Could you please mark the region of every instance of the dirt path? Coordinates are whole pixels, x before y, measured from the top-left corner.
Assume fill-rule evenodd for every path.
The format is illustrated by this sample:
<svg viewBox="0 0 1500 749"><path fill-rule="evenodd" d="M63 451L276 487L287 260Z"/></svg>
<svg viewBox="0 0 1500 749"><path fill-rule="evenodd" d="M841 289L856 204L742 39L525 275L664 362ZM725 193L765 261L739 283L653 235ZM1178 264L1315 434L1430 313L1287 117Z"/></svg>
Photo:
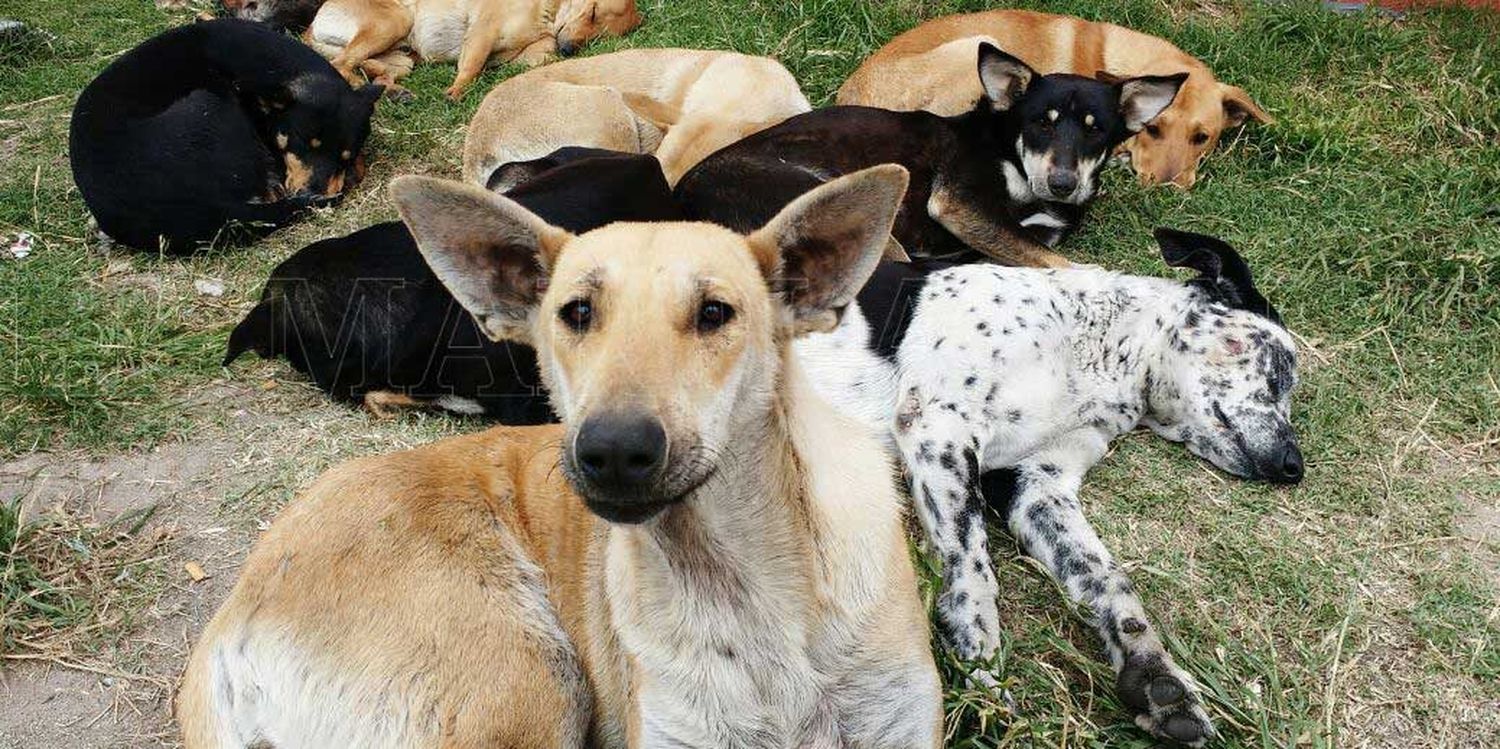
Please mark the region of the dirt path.
<svg viewBox="0 0 1500 749"><path fill-rule="evenodd" d="M170 714L170 697L192 640L233 584L237 570L258 531L294 493L329 465L350 456L422 442L456 425L440 419L404 423L376 422L358 412L330 404L298 383L284 383L267 392L262 384L220 384L199 398L195 421L208 425L193 437L147 450L100 456L77 453L39 453L0 463L0 499L20 498L28 523L60 514L102 523L154 508L150 522L138 532L164 539L150 563L154 574L149 603L113 641L97 642L86 634L48 652L10 652L0 666L0 749L105 748L178 746ZM196 581L185 567L197 564L208 577Z"/></svg>

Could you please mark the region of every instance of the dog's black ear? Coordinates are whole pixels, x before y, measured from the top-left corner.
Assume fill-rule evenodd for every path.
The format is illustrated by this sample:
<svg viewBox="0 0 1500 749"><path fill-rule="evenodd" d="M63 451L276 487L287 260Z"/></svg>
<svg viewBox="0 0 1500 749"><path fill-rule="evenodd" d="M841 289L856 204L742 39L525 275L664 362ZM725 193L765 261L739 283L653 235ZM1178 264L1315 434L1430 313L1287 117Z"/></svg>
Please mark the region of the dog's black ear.
<svg viewBox="0 0 1500 749"><path fill-rule="evenodd" d="M385 86L378 83L369 83L355 90L355 93L361 103L372 109L383 94L385 90Z"/></svg>
<svg viewBox="0 0 1500 749"><path fill-rule="evenodd" d="M1217 300L1232 308L1246 310L1263 316L1281 325L1280 316L1255 286L1248 263L1229 245L1216 237L1160 227L1153 232L1167 266L1195 270L1200 275L1189 282L1208 292Z"/></svg>
<svg viewBox="0 0 1500 749"><path fill-rule="evenodd" d="M1187 72L1164 76L1144 76L1126 79L1117 84L1119 91L1119 105L1126 129L1133 133L1141 130L1173 102L1182 84L1189 77Z"/></svg>
<svg viewBox="0 0 1500 749"><path fill-rule="evenodd" d="M1004 111L1010 109L1024 94L1037 74L1022 61L1002 51L988 42L980 42L978 50L978 72L984 96L994 111Z"/></svg>

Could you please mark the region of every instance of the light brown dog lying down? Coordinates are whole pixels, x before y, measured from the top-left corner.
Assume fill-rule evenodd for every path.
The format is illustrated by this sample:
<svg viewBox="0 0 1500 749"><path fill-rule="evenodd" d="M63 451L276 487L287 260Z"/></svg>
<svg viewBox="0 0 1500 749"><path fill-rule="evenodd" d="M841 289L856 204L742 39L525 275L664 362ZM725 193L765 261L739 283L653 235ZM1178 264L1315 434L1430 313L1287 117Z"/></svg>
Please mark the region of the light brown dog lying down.
<svg viewBox="0 0 1500 749"><path fill-rule="evenodd" d="M949 117L971 110L981 93L972 65L980 41L988 41L1044 74L1058 72L1097 77L1119 77L1190 73L1170 107L1123 146L1144 183L1170 183L1189 188L1196 180L1198 163L1216 145L1223 131L1251 118L1267 124L1273 121L1242 88L1219 82L1203 63L1162 39L1111 24L1090 22L1074 17L1018 10L996 10L934 19L901 34L870 56L839 89L836 103L874 106L899 110L926 110Z"/></svg>
<svg viewBox="0 0 1500 749"><path fill-rule="evenodd" d="M485 98L470 123L464 147L463 179L502 190L514 185L491 182L496 168L505 163L531 161L566 146L582 146L638 153L655 153L670 184L709 154L741 138L811 109L793 76L774 59L731 52L681 49L636 49L566 61L527 72L501 82Z"/></svg>
<svg viewBox="0 0 1500 749"><path fill-rule="evenodd" d="M885 164L820 185L747 237L707 223L618 223L574 237L507 199L471 185L411 176L392 183L395 200L433 271L489 334L532 344L562 426L497 429L335 467L288 507L255 546L234 589L193 650L176 706L188 749L319 748L835 747L932 749L942 742L941 695L891 463L875 433L838 413L817 395L789 350L798 334L832 329L879 260L908 178L904 169Z"/></svg>
<svg viewBox="0 0 1500 749"><path fill-rule="evenodd" d="M359 72L388 87L410 72L414 61L407 49L419 59L431 61L457 60L459 70L446 95L457 100L492 58L536 65L558 50L567 55L591 39L605 35L624 35L641 23L635 0L328 0L319 9L303 39L330 60L345 78L357 83Z"/></svg>

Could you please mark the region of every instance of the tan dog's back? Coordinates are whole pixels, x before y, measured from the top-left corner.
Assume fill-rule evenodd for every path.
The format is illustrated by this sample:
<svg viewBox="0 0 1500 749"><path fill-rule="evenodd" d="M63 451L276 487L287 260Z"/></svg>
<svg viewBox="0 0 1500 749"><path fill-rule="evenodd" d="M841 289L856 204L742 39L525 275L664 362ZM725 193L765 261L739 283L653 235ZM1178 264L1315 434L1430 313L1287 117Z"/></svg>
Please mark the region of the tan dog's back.
<svg viewBox="0 0 1500 749"><path fill-rule="evenodd" d="M329 471L282 513L248 558L233 593L206 629L186 671L178 712L188 747L245 747L261 741L281 749L342 746L553 747L574 745L586 729L588 695L569 641L584 642L563 630L558 609L581 601L583 555L558 553L587 545L591 518L555 470L560 427L496 428L412 450L355 461ZM327 712L393 716L352 730L348 721L310 722L307 704L326 700ZM403 651L429 665L414 679ZM571 569L559 565L564 558L581 562ZM281 621L288 635L275 636Z"/></svg>
<svg viewBox="0 0 1500 749"><path fill-rule="evenodd" d="M640 49L566 61L527 72L500 83L488 94L470 123L464 150L464 180L484 185L495 168L507 162L533 160L565 146L583 146L639 153L655 153L671 184L702 158L748 134L811 108L794 79L776 60L730 52L680 49Z"/></svg>

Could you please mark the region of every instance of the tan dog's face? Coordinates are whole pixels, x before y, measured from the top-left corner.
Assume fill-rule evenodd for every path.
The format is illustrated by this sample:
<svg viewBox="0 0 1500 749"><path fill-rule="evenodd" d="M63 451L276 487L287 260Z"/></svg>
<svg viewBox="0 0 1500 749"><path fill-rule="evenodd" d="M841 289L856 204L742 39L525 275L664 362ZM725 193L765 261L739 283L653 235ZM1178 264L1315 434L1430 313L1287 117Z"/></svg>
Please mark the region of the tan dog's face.
<svg viewBox="0 0 1500 749"><path fill-rule="evenodd" d="M1273 120L1253 102L1245 91L1194 72L1182 86L1173 104L1155 118L1124 147L1130 152L1132 166L1144 184L1172 184L1185 188L1195 184L1199 162L1215 147L1224 131L1242 124L1252 118L1265 124Z"/></svg>
<svg viewBox="0 0 1500 749"><path fill-rule="evenodd" d="M554 16L553 30L558 51L563 55L571 55L591 40L606 35L621 36L636 28L642 22L635 0L561 0Z"/></svg>
<svg viewBox="0 0 1500 749"><path fill-rule="evenodd" d="M689 496L729 461L744 461L743 446L753 444L772 407L788 339L804 331L831 329L878 262L906 184L905 170L885 164L822 185L792 203L762 229L747 236L702 223L614 224L577 236L550 226L512 201L474 186L417 177L403 177L391 185L394 198L433 271L490 336L532 344L555 408L567 427L561 467L593 512L614 522L642 522Z"/></svg>

